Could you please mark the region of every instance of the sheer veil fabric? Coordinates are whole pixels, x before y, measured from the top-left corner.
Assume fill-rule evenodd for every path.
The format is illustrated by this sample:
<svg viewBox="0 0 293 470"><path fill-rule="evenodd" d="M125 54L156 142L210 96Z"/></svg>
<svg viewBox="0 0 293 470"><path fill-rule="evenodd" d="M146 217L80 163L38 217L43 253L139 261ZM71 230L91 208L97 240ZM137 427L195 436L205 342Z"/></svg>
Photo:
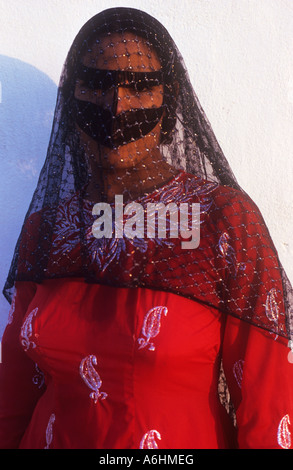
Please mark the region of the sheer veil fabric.
<svg viewBox="0 0 293 470"><path fill-rule="evenodd" d="M111 8L92 17L78 33L68 53L60 81L51 135L45 162L21 231L3 293L12 302L15 281L33 281L39 283L46 279L61 278L81 278L86 282L133 288L140 287L170 291L216 308L226 315L232 315L272 333L290 340L292 336L292 290L259 210L238 184L193 89L181 54L164 26L145 12L129 8ZM196 202L200 204L200 245L195 249L183 250L179 240L126 238L94 238L91 231L95 217L92 213L93 205L98 202L109 203L112 209L115 194L123 195L124 203L134 201L144 204L150 201L169 202Z"/></svg>

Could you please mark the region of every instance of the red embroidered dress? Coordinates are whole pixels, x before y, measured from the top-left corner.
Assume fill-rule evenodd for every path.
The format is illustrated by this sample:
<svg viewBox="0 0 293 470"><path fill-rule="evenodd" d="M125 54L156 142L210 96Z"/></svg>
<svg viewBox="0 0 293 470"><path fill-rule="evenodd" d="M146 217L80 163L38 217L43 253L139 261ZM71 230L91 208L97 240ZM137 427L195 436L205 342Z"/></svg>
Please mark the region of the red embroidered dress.
<svg viewBox="0 0 293 470"><path fill-rule="evenodd" d="M292 386L292 365L288 361L287 341L282 336L284 330L282 286L276 254L259 213L251 201L241 193L180 172L168 185L137 201L141 203L152 201L195 202L200 203L200 246L193 250L182 250L181 239L96 239L91 233L93 203L84 201L88 254L87 268L96 276L96 282L87 283L75 275L82 255L78 236L77 201L75 197L60 205L46 278L41 284L19 280L2 343L3 352L0 373L0 448L64 448L127 449L150 448L174 449L183 448L291 448L291 420L293 413ZM237 429L233 426L218 398L218 380L221 360L237 417ZM25 273L34 262L33 228L38 222L39 214L35 213L28 223L31 228L29 253L21 253L19 271ZM263 325L275 325L277 335L240 320L242 311L256 323L260 317ZM61 277L53 279L57 266Z"/></svg>

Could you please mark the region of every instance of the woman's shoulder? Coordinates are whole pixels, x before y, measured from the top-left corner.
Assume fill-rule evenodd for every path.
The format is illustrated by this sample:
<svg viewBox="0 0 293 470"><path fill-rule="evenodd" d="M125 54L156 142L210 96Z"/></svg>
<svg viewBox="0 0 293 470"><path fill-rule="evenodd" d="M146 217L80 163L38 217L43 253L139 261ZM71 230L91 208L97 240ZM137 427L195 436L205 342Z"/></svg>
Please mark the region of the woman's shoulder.
<svg viewBox="0 0 293 470"><path fill-rule="evenodd" d="M257 206L244 190L234 187L223 185L211 179L206 179L182 170L177 176L178 180L182 182L187 190L191 193L198 195L203 195L203 196L207 194L212 195L214 202L223 207L226 205L230 205L233 203L237 203L241 205L246 206L258 210Z"/></svg>
<svg viewBox="0 0 293 470"><path fill-rule="evenodd" d="M209 221L209 226L211 223L215 230L225 230L230 231L242 227L245 233L263 234L269 236L265 221L257 205L244 190L223 185L216 182L206 180L198 177L186 172L181 172L180 178L189 192L194 194L193 200L199 202L201 209L201 213L206 222Z"/></svg>
<svg viewBox="0 0 293 470"><path fill-rule="evenodd" d="M79 195L78 191L58 201L58 204L43 204L42 207L35 210L30 210L30 213L26 216L24 225L26 228L38 226L39 223L46 221L50 224L50 221L56 221L56 217L60 217L60 213L71 211L76 211L79 206Z"/></svg>

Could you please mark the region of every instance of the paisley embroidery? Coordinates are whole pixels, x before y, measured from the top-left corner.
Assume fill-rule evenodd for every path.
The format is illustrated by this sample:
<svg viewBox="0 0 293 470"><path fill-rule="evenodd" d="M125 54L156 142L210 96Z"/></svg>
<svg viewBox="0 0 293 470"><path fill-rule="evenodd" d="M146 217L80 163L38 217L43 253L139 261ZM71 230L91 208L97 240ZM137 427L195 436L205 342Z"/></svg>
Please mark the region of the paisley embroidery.
<svg viewBox="0 0 293 470"><path fill-rule="evenodd" d="M89 244L92 261L96 263L100 270L102 274L115 259L119 259L122 251L126 251L126 247L125 240L121 238L111 238L109 239L105 238L100 239L91 239Z"/></svg>
<svg viewBox="0 0 293 470"><path fill-rule="evenodd" d="M238 263L236 258L236 254L234 249L229 241L230 237L228 233L224 231L220 237L218 244L219 248L219 250L221 255L225 260L230 269L231 273L235 279L239 271L243 271L246 269L246 265L243 263Z"/></svg>
<svg viewBox="0 0 293 470"><path fill-rule="evenodd" d="M21 343L24 348L25 352L26 351L31 347L32 348L36 348L36 344L32 341L30 339L33 333L32 326L32 322L38 311L38 308L35 308L35 309L31 311L29 315L25 319L21 328L21 335L20 333L21 339Z"/></svg>
<svg viewBox="0 0 293 470"><path fill-rule="evenodd" d="M100 392L99 388L100 389L102 385L102 381L98 373L94 367L97 363L97 359L95 355L90 355L81 360L80 366L80 374L82 378L88 387L94 392L90 393L90 398L94 400L94 403L98 403L97 402L100 397L101 400L105 399L108 395L104 392Z"/></svg>
<svg viewBox="0 0 293 470"><path fill-rule="evenodd" d="M155 430L150 430L144 435L140 443L139 449L157 449L159 448L157 443L155 439L161 440L161 436L159 432Z"/></svg>
<svg viewBox="0 0 293 470"><path fill-rule="evenodd" d="M244 362L243 360L239 360L234 364L233 369L233 373L236 381L239 387L240 389L242 385L243 372L243 368Z"/></svg>
<svg viewBox="0 0 293 470"><path fill-rule="evenodd" d="M10 309L8 315L8 324L10 324L12 323L15 309L15 305L16 297L17 292L16 289L15 290L11 304Z"/></svg>
<svg viewBox="0 0 293 470"><path fill-rule="evenodd" d="M277 297L278 293L276 289L272 288L268 293L266 298L265 309L266 316L270 322L271 321L275 326L275 329L278 333L278 331L282 332L283 329L281 325L279 327L279 316L284 315L284 313L280 311L280 309L278 305ZM276 333L275 339L279 338L278 337L278 334Z"/></svg>
<svg viewBox="0 0 293 470"><path fill-rule="evenodd" d="M269 320L276 323L278 322L279 312L279 308L276 299L277 292L275 288L272 288L268 293L267 295L265 307L266 315Z"/></svg>
<svg viewBox="0 0 293 470"><path fill-rule="evenodd" d="M122 254L126 253L129 249L128 244L130 244L136 249L143 253L148 249L149 243L153 243L161 247L171 247L175 245L174 239L155 237L142 238L134 237L133 239L125 237L121 238L103 238L99 239L95 238L92 232L93 218L92 211L93 203L84 199L84 208L83 215L86 231L87 247L92 260L98 267L101 272L106 271L108 267L115 263L119 262ZM207 212L213 202L212 193L218 185L214 183L199 184L198 180L194 179L184 182L180 181L180 172L176 177L165 186L158 189L155 195L155 202L167 204L171 202L176 204L185 202L194 201L195 196L200 197L200 213ZM77 249L79 241L80 221L79 217L80 209L77 195L75 195L59 207L54 236L53 254L57 256L58 254L66 252L69 254ZM146 203L154 202L154 193L140 197L137 201L146 207ZM169 229L169 218L167 218L167 234ZM158 224L156 219L155 226L157 230ZM114 215L112 218L114 224Z"/></svg>
<svg viewBox="0 0 293 470"><path fill-rule="evenodd" d="M56 414L52 413L49 419L48 424L46 430L46 447L45 445L44 449L49 449L53 439L53 425L55 421L55 415Z"/></svg>
<svg viewBox="0 0 293 470"><path fill-rule="evenodd" d="M287 413L281 420L278 427L277 438L279 446L283 448L284 449L289 449L291 446L291 433L289 429L290 421L289 415Z"/></svg>
<svg viewBox="0 0 293 470"><path fill-rule="evenodd" d="M141 349L148 346L149 351L155 351L155 344L150 342L150 339L155 337L159 334L161 325L161 317L166 316L168 311L167 307L163 306L157 306L150 309L145 316L143 325L142 330L142 334L146 338L138 338L139 349Z"/></svg>
<svg viewBox="0 0 293 470"><path fill-rule="evenodd" d="M38 364L35 364L35 368L37 373L34 376L32 380L33 382L39 389L44 385L45 379L43 372L39 369Z"/></svg>

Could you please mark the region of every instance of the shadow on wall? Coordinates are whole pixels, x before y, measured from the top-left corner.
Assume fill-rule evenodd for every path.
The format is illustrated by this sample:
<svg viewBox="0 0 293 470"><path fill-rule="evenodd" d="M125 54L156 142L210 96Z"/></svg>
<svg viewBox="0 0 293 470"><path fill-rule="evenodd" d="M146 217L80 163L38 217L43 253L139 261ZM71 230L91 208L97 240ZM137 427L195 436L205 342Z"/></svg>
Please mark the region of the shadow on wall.
<svg viewBox="0 0 293 470"><path fill-rule="evenodd" d="M9 308L8 303L2 294L2 290L10 265L14 250L22 225L24 218L37 183L38 177L45 158L50 135L57 91L57 86L50 78L34 67L19 60L0 55L0 178L0 271L0 338L6 325Z"/></svg>

